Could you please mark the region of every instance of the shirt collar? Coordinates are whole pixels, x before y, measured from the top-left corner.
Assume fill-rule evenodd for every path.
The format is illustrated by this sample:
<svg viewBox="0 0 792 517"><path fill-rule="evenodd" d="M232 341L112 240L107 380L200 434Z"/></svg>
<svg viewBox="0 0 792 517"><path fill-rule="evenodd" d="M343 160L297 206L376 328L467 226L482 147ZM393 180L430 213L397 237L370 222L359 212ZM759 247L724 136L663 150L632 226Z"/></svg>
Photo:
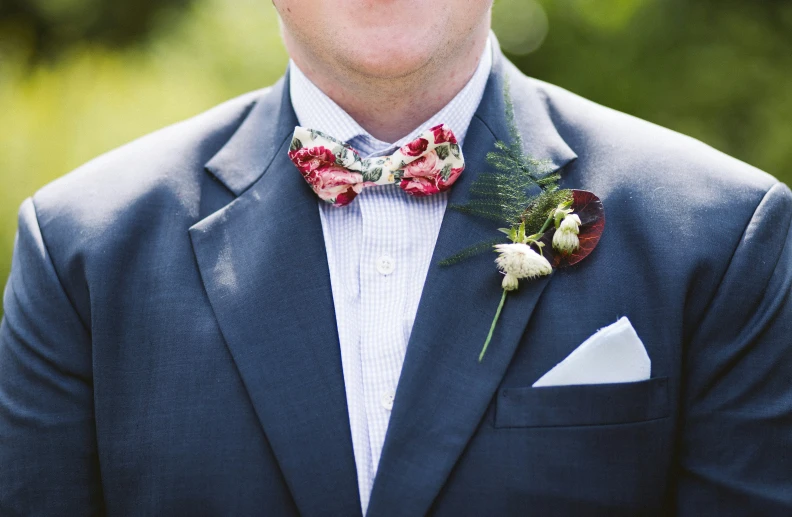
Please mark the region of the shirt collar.
<svg viewBox="0 0 792 517"><path fill-rule="evenodd" d="M376 154L385 154L416 138L419 134L431 127L443 123L452 129L460 144L462 144L471 120L481 100L492 66L492 45L489 37L478 66L470 80L447 105L407 135L393 143L384 142L373 137L339 106L306 77L294 62L290 60L290 95L293 108L301 126L319 130L350 144L365 157Z"/></svg>

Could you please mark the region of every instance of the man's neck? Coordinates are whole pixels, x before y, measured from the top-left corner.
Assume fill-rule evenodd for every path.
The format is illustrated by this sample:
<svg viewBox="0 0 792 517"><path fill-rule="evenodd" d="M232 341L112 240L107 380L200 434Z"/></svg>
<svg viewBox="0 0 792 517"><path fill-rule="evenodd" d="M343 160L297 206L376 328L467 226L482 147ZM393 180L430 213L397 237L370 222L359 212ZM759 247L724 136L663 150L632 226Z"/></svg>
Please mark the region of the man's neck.
<svg viewBox="0 0 792 517"><path fill-rule="evenodd" d="M288 44L292 59L309 79L375 138L387 142L395 142L412 131L451 101L467 83L473 75L479 63L489 35L488 24L474 30L464 49L455 49L453 55L439 57L430 61L420 69L406 76L395 78L380 78L361 75L354 70L349 70L314 62L300 51L299 46Z"/></svg>

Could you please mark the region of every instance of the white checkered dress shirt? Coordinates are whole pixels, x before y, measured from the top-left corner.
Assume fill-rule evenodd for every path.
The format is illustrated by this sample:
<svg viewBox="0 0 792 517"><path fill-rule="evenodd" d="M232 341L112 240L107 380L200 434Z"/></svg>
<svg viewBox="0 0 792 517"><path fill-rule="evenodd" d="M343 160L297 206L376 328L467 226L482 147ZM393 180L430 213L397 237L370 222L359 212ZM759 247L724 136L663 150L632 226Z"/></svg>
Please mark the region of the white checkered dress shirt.
<svg viewBox="0 0 792 517"><path fill-rule="evenodd" d="M384 442L396 389L426 276L447 203L447 192L425 197L415 197L407 194L396 185L366 187L349 206L335 207L322 201L317 201L326 249L336 316L351 431L362 509L365 514ZM461 146L471 120L481 100L492 64L491 45L489 40L480 63L471 79L451 102L408 135L392 144L375 139L306 77L294 63L290 61L290 92L292 104L300 126L319 130L348 143L364 157L389 154L430 127L443 123L452 129Z"/></svg>

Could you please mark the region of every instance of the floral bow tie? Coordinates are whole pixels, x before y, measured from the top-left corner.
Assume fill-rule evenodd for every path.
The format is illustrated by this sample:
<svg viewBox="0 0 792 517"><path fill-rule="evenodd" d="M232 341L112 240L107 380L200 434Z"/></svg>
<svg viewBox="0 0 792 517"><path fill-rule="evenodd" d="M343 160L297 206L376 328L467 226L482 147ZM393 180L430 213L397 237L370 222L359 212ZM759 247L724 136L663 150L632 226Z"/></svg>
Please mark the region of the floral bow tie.
<svg viewBox="0 0 792 517"><path fill-rule="evenodd" d="M289 152L289 157L318 196L323 200L336 206L348 205L365 187L398 183L405 192L417 196L426 196L447 190L456 180L464 168L464 160L460 148L452 131L442 124L426 131L413 141L403 146L390 156L361 159L358 153L349 145L319 131L296 126Z"/></svg>

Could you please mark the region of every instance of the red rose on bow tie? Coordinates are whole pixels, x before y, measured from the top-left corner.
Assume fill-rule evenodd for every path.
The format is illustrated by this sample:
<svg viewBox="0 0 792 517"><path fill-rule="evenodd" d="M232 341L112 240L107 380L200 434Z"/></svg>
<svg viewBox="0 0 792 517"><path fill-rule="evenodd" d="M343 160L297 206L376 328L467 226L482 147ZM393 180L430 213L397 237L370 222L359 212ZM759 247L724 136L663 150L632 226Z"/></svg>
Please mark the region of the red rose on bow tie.
<svg viewBox="0 0 792 517"><path fill-rule="evenodd" d="M370 183L363 182L363 176L359 173L350 171L342 167L335 165L320 168L305 176L306 179L318 196L325 201L330 201L337 206L343 206L352 201L363 188Z"/></svg>
<svg viewBox="0 0 792 517"><path fill-rule="evenodd" d="M448 142L454 144L458 143L452 131L448 129L445 129L443 124L438 125L429 129L433 132L435 144L440 144Z"/></svg>
<svg viewBox="0 0 792 517"><path fill-rule="evenodd" d="M457 179L463 170L462 168L451 169L448 180L443 180L442 175L439 173L433 176L409 178L403 178L400 185L402 189L414 196L427 196L448 190Z"/></svg>
<svg viewBox="0 0 792 517"><path fill-rule="evenodd" d="M432 151L406 165L404 169L404 178L410 178L427 177L435 174L438 161L438 157L436 152Z"/></svg>
<svg viewBox="0 0 792 517"><path fill-rule="evenodd" d="M432 151L424 156L408 164L404 169L404 176L401 182L401 188L410 194L417 196L425 196L432 195L447 190L456 180L464 168L458 168L450 169L447 179L443 180L442 170L438 169L439 160L436 152Z"/></svg>
<svg viewBox="0 0 792 517"><path fill-rule="evenodd" d="M343 206L352 201L367 183L363 182L362 174L345 169L336 163L336 158L330 150L323 146L313 146L289 152L289 156L317 195L323 200L331 202L337 206Z"/></svg>
<svg viewBox="0 0 792 517"><path fill-rule="evenodd" d="M433 195L440 192L437 182L434 178L428 177L419 177L421 178L402 179L400 187L406 192L417 197Z"/></svg>
<svg viewBox="0 0 792 517"><path fill-rule="evenodd" d="M428 144L427 140L423 138L419 138L407 144L406 144L399 149L401 153L406 156L418 156L425 152L427 148Z"/></svg>
<svg viewBox="0 0 792 517"><path fill-rule="evenodd" d="M335 165L336 159L333 153L325 147L321 146L316 147L302 148L296 151L289 152L289 156L303 175L306 176L311 173L320 168Z"/></svg>

